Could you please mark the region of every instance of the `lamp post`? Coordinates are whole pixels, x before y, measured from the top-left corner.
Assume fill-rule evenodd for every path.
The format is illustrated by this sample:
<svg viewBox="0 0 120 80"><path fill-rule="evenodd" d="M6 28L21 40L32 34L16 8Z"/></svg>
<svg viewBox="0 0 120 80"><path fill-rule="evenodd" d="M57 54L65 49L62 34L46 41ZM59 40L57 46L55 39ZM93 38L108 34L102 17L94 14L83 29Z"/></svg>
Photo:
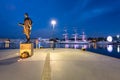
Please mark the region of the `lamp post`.
<svg viewBox="0 0 120 80"><path fill-rule="evenodd" d="M55 46L54 33L54 29L56 24L56 20L51 20L52 28L53 26L52 36L53 40L52 38L53 42L52 47L54 51Z"/></svg>
<svg viewBox="0 0 120 80"><path fill-rule="evenodd" d="M52 38L54 38L54 29L56 24L56 20L52 20L51 22L53 29L52 33L53 31L52 35Z"/></svg>

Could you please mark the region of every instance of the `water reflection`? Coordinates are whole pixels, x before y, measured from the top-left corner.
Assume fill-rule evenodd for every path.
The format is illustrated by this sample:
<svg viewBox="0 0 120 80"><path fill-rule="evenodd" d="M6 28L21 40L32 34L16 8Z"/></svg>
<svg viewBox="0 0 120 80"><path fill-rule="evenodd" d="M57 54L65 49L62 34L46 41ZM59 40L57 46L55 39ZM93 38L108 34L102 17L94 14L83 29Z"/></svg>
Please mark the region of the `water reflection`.
<svg viewBox="0 0 120 80"><path fill-rule="evenodd" d="M113 50L113 45L107 45L107 50L108 52L112 52Z"/></svg>
<svg viewBox="0 0 120 80"><path fill-rule="evenodd" d="M80 47L79 46L78 44L74 44L74 48L76 49Z"/></svg>
<svg viewBox="0 0 120 80"><path fill-rule="evenodd" d="M88 47L88 45L90 49L90 45L83 44L85 45L81 44L66 44L65 43L64 48L69 48L80 49L84 49L82 48L87 49Z"/></svg>
<svg viewBox="0 0 120 80"><path fill-rule="evenodd" d="M113 52L113 54L120 53L120 45L114 45L100 44L96 43L82 44L84 43L78 44L80 43L76 44L77 43L73 44L72 43L68 44L58 44L60 43L56 44L56 48L68 48L81 49L85 49L89 51L101 51L102 52L107 51L104 53L108 53L107 52L112 54ZM50 44L48 43L39 42L38 44L33 47L41 48L39 47L41 46L45 48L50 48ZM19 43L10 43L9 47L10 45L10 49L19 48L19 44L18 46ZM0 43L0 49L5 49L5 43Z"/></svg>
<svg viewBox="0 0 120 80"><path fill-rule="evenodd" d="M86 45L82 45L82 49L87 49L88 46Z"/></svg>
<svg viewBox="0 0 120 80"><path fill-rule="evenodd" d="M92 44L94 49L97 49L97 45L98 44L94 43Z"/></svg>
<svg viewBox="0 0 120 80"><path fill-rule="evenodd" d="M117 52L120 53L120 45L118 45L117 48Z"/></svg>
<svg viewBox="0 0 120 80"><path fill-rule="evenodd" d="M120 54L117 53L120 53L120 45L115 45L117 44L113 45L101 44L95 43L91 43L85 44L81 43L75 44L77 43L73 44L74 43L66 44L61 43L63 44L57 43L56 44L56 48L68 48L81 49L85 49L85 50L93 52L107 55L115 57L120 58ZM39 43L38 42L38 46L37 44L36 46L34 42L34 49L37 45L38 49L42 44L42 47L46 48L50 48L51 44L50 43L46 43L43 42ZM10 43L10 49L15 49L13 48L17 49L18 48L19 50L19 43L21 42L16 42L18 43ZM5 49L5 43L0 43L0 49Z"/></svg>
<svg viewBox="0 0 120 80"><path fill-rule="evenodd" d="M65 48L69 48L69 44L65 44Z"/></svg>

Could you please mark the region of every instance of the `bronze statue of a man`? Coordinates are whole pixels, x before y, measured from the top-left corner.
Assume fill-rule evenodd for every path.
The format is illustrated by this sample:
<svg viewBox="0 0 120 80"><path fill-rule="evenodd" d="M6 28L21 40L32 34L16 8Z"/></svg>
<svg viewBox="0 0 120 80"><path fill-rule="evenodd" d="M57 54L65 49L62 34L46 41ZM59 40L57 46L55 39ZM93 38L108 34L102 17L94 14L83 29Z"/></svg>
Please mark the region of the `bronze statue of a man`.
<svg viewBox="0 0 120 80"><path fill-rule="evenodd" d="M29 43L30 41L30 37L32 26L32 21L29 17L27 13L25 13L24 16L25 16L24 23L20 24L22 23L19 23L19 26L23 26L24 30L24 34L26 35L26 39L27 39L26 43Z"/></svg>

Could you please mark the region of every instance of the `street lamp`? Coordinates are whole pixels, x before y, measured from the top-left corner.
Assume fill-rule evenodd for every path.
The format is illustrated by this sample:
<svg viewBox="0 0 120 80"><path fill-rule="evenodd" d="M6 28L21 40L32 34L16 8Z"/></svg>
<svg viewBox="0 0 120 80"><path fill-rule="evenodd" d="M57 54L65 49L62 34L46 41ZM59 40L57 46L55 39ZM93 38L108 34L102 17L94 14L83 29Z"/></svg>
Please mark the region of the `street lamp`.
<svg viewBox="0 0 120 80"><path fill-rule="evenodd" d="M56 20L51 20L51 22L53 29L52 34L53 42L52 46L54 51L55 46L54 33L54 29L56 24Z"/></svg>
<svg viewBox="0 0 120 80"><path fill-rule="evenodd" d="M56 20L51 20L51 22L53 29L52 38L54 34L54 29L56 24Z"/></svg>
<svg viewBox="0 0 120 80"><path fill-rule="evenodd" d="M56 24L56 20L52 20L51 23L54 31L54 28Z"/></svg>

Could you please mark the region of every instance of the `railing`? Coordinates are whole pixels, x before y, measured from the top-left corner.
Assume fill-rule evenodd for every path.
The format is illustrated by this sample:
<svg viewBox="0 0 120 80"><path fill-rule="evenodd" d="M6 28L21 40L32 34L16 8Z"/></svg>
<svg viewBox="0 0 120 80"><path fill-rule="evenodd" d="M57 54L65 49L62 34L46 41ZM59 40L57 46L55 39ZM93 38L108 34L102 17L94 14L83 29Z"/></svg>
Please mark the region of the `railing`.
<svg viewBox="0 0 120 80"><path fill-rule="evenodd" d="M13 42L15 43L12 42L8 43L3 42L0 42L0 49L15 49L19 48L19 47L20 44L18 43Z"/></svg>

